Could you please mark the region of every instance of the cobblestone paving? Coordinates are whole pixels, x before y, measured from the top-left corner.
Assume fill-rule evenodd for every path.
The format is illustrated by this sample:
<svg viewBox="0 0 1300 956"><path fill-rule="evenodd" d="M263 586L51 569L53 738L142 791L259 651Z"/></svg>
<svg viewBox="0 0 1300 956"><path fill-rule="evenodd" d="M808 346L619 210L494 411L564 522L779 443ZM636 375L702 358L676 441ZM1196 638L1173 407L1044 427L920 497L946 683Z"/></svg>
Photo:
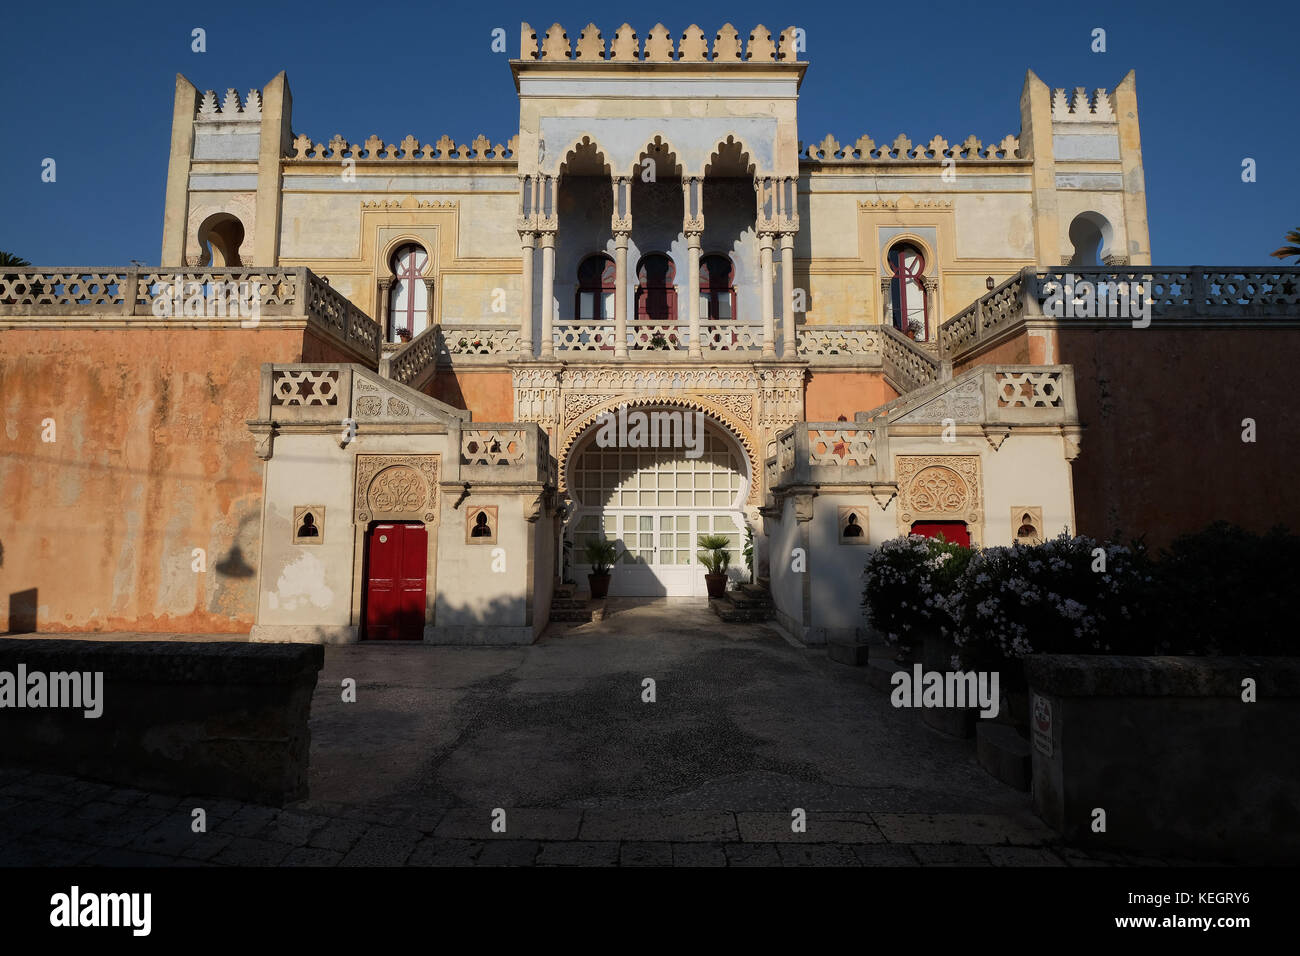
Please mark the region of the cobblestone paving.
<svg viewBox="0 0 1300 956"><path fill-rule="evenodd" d="M1061 866L1168 865L1168 860L1120 854L1086 853L1057 845L1045 830L1017 825L998 815L808 812L806 833L792 833L788 816L766 812L680 811L665 814L631 811L504 808L508 833L492 837L490 815L456 808L441 812L386 810L316 804L279 809L210 798L165 796L15 768L0 769L0 865L9 866L697 866ZM192 832L192 811L199 807L206 813L207 833Z"/></svg>
<svg viewBox="0 0 1300 956"><path fill-rule="evenodd" d="M603 623L552 632L532 647L329 647L312 706L310 799L278 809L201 796L169 796L15 768L0 768L0 865L431 866L1048 866L1164 865L1176 861L1063 847L1033 813L1028 796L1001 784L978 766L972 741L949 738L923 725L918 712L895 710L862 669L830 662L822 649L798 647L762 625L723 625L701 605L615 603ZM342 703L339 687L346 677L357 681L357 702ZM657 681L656 703L642 701L643 678ZM806 811L806 832L793 832L791 809ZM206 833L191 829L196 807L206 812ZM492 813L505 810L505 833L494 833Z"/></svg>

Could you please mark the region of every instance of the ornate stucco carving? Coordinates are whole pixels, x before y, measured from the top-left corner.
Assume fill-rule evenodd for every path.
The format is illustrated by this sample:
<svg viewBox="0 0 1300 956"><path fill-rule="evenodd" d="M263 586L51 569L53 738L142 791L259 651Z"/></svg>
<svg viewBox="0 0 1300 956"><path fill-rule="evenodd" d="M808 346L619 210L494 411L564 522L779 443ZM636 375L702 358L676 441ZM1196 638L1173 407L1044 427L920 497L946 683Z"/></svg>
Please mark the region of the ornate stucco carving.
<svg viewBox="0 0 1300 956"><path fill-rule="evenodd" d="M983 382L982 378L973 378L955 386L896 419L897 423L933 423L951 419L957 423L981 423L984 419Z"/></svg>
<svg viewBox="0 0 1300 956"><path fill-rule="evenodd" d="M357 455L354 498L354 520L359 524L366 524L372 520L417 520L432 524L438 522L440 455Z"/></svg>
<svg viewBox="0 0 1300 956"><path fill-rule="evenodd" d="M752 430L739 420L728 410L713 404L697 395L658 394L654 395L605 395L601 401L579 416L562 434L558 449L559 473L559 488L562 493L567 493L566 474L569 456L577 440L603 415L614 411L620 407L665 407L699 411L710 416L718 424L722 425L740 445L748 463L750 481L747 502L758 505L762 478L761 465L756 452L756 443Z"/></svg>
<svg viewBox="0 0 1300 956"><path fill-rule="evenodd" d="M900 530L905 535L916 521L965 521L974 533L981 531L983 511L981 469L979 456L938 455L934 456L897 456L895 469L899 492L897 511Z"/></svg>

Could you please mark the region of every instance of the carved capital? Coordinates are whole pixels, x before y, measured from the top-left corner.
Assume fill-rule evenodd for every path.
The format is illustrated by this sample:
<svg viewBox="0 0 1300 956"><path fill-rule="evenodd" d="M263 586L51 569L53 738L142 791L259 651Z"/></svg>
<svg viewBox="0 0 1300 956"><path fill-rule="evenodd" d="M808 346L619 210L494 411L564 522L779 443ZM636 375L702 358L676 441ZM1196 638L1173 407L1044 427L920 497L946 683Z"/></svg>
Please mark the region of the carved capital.
<svg viewBox="0 0 1300 956"><path fill-rule="evenodd" d="M794 511L795 517L798 522L807 522L811 520L813 516L813 501L816 496L815 492L793 495Z"/></svg>
<svg viewBox="0 0 1300 956"><path fill-rule="evenodd" d="M1079 456L1081 449L1081 441L1082 429L1063 429L1062 436L1065 457L1067 461L1073 461Z"/></svg>
<svg viewBox="0 0 1300 956"><path fill-rule="evenodd" d="M254 439L254 450L259 459L268 460L272 457L274 440L276 432L276 427L271 421L261 421L251 420L246 423Z"/></svg>

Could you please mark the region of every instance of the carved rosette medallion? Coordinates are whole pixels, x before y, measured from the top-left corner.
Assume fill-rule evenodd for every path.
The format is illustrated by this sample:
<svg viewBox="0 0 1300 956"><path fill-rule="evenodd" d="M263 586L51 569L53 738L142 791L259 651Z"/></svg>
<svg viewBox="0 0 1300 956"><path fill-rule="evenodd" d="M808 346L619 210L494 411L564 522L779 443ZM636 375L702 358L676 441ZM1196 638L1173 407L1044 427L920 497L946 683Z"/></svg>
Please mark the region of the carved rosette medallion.
<svg viewBox="0 0 1300 956"><path fill-rule="evenodd" d="M905 535L916 521L965 521L975 535L979 533L982 520L982 497L980 460L978 456L941 456L897 456L895 469L899 489L898 516L900 531Z"/></svg>
<svg viewBox="0 0 1300 956"><path fill-rule="evenodd" d="M438 455L357 455L354 503L355 522L365 525L372 520L416 520L431 524L438 522L439 506L439 475L440 463Z"/></svg>

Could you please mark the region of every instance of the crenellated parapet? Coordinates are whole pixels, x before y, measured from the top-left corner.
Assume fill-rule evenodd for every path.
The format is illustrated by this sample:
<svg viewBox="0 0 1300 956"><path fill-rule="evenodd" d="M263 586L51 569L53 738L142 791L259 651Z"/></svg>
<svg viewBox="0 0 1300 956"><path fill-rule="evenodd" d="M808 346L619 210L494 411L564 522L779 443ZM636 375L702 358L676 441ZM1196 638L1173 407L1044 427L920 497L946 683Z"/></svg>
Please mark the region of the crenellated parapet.
<svg viewBox="0 0 1300 956"><path fill-rule="evenodd" d="M936 136L928 143L913 144L907 136L901 134L891 143L876 144L869 136L862 136L855 143L843 145L829 134L821 142L810 144L806 147L800 142L799 155L815 162L834 163L921 162L948 159L967 161L1003 162L1022 159L1019 139L1011 134L1006 136L999 142L985 145L973 134L960 143L950 144L944 137Z"/></svg>
<svg viewBox="0 0 1300 956"><path fill-rule="evenodd" d="M513 161L519 136L513 137L504 144L494 144L482 133L469 144L458 144L445 134L433 144L423 143L413 135L409 135L396 144L386 143L375 134L362 143L351 143L337 133L328 143L315 142L303 133L293 139L293 153L289 158L300 161L327 161L336 163L345 158L361 161L379 161L506 162Z"/></svg>
<svg viewBox="0 0 1300 956"><path fill-rule="evenodd" d="M630 24L623 23L608 42L595 23L589 23L578 35L575 43L561 25L556 23L539 36L526 22L521 27L520 60L550 62L571 61L585 64L598 61L617 63L636 61L647 63L745 63L759 65L780 62L797 62L800 47L798 29L792 26L785 29L774 39L772 32L760 24L744 37L728 22L709 39L701 28L693 24L676 37L660 22L648 32L643 44L637 32Z"/></svg>
<svg viewBox="0 0 1300 956"><path fill-rule="evenodd" d="M1077 87L1069 96L1064 88L1056 88L1052 93L1051 108L1053 122L1094 123L1117 123L1114 92L1099 88L1090 93L1083 87Z"/></svg>
<svg viewBox="0 0 1300 956"><path fill-rule="evenodd" d="M202 122L261 121L262 113L262 93L256 89L250 89L242 100L235 88L228 88L220 101L216 91L211 90L205 91L199 99L195 112L195 121Z"/></svg>

